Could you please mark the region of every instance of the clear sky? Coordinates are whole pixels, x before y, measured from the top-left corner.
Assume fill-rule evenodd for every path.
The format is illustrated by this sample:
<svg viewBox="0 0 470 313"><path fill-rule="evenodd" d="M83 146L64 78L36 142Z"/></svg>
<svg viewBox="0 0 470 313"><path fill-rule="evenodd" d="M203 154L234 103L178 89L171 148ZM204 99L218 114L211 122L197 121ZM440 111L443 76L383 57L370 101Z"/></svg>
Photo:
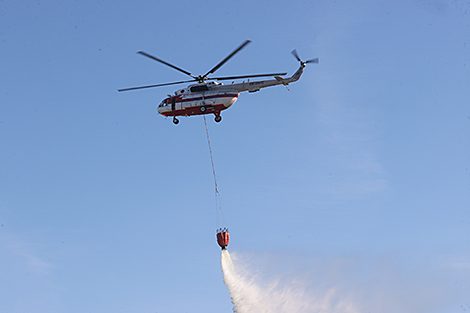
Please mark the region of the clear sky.
<svg viewBox="0 0 470 313"><path fill-rule="evenodd" d="M135 53L141 49L195 74L205 73L246 39L253 42L216 72L221 76L287 71L290 76L300 65L290 53L295 47L303 59L320 58L320 64L309 64L300 81L290 85L290 92L283 86L271 87L252 94L242 93L234 106L223 112L220 125L208 118L222 204L231 236L229 250L237 267L268 292L273 282L308 299L325 300L327 290L334 290L334 301L349 300L353 306L340 312L462 312L470 310L470 5L469 1L421 0L378 1L370 0L348 1L23 1L3 0L0 9L0 312L16 313L31 312L231 312L232 306L220 267L220 249L215 242L216 214L211 166L202 117L181 118L179 126L156 114L156 105L178 86L117 93L120 88L185 80L188 76Z"/></svg>

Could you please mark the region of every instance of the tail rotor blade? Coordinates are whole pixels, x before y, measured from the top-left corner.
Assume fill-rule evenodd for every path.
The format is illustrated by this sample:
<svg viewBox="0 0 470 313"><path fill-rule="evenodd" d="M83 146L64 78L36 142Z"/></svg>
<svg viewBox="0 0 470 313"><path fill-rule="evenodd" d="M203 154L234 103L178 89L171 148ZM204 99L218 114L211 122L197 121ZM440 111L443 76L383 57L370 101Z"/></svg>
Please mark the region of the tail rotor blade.
<svg viewBox="0 0 470 313"><path fill-rule="evenodd" d="M296 59L300 62L302 62L295 48L291 53L293 54Z"/></svg>
<svg viewBox="0 0 470 313"><path fill-rule="evenodd" d="M291 52L294 56L300 63L306 65L304 64L313 63L319 63L319 59L318 58L312 59L305 61L305 62L301 60L296 50L295 49Z"/></svg>
<svg viewBox="0 0 470 313"><path fill-rule="evenodd" d="M308 63L306 64L310 63L314 63L318 64L319 63L319 59L317 58L313 59L311 59L306 61L305 63Z"/></svg>

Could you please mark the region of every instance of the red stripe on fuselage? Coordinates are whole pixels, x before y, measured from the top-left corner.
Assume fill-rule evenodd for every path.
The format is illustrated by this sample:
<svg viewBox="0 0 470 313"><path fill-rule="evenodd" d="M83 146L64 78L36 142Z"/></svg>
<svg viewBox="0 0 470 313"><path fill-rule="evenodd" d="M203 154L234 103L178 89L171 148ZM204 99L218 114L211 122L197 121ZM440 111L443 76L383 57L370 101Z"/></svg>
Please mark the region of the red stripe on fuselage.
<svg viewBox="0 0 470 313"><path fill-rule="evenodd" d="M199 115L216 113L224 110L228 108L223 104L218 104L216 105L206 106L207 111L203 113L199 110L201 106L193 107L185 109L172 111L161 113L164 116L184 116Z"/></svg>

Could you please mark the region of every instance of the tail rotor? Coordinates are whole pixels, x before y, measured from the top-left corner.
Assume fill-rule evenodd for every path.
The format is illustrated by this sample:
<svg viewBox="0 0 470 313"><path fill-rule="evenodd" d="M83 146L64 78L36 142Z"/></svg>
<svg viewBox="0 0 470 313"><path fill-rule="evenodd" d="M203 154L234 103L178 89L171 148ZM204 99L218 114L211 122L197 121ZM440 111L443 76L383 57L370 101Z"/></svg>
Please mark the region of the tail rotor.
<svg viewBox="0 0 470 313"><path fill-rule="evenodd" d="M302 67L304 67L307 65L305 64L314 63L318 64L319 63L319 59L317 58L311 59L306 61L302 61L297 52L295 48L291 53L292 53L295 58L299 61Z"/></svg>

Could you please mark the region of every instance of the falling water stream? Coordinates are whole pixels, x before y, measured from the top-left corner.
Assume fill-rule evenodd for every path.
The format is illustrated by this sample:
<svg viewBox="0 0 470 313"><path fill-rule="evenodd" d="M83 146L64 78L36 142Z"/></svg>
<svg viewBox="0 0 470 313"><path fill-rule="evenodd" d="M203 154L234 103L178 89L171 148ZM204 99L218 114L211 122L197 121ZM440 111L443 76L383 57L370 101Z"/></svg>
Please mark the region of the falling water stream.
<svg viewBox="0 0 470 313"><path fill-rule="evenodd" d="M253 277L245 269L241 275L237 270L228 251L224 248L221 252L221 263L224 281L230 292L230 296L233 304L233 311L237 313L303 313L311 312L333 313L358 313L360 312L351 300L336 288L317 289L313 290L306 287L312 282L306 282L306 285L298 282L303 278L295 277L291 280L283 281L274 279L269 283L263 283L259 277Z"/></svg>

